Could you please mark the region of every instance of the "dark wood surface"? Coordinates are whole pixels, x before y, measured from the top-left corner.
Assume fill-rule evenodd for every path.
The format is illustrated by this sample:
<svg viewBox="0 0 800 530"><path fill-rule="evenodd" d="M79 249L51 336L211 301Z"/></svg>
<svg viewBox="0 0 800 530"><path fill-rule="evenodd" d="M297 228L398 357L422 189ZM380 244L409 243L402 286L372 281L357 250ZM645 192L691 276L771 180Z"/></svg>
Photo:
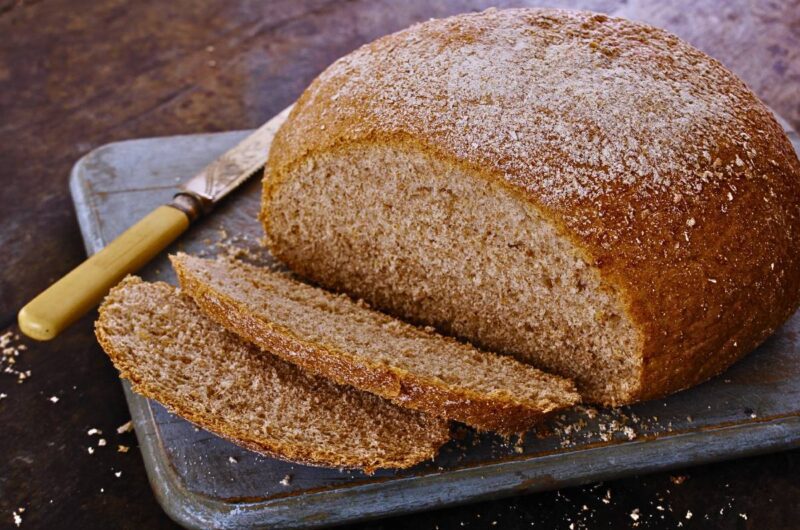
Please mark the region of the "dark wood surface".
<svg viewBox="0 0 800 530"><path fill-rule="evenodd" d="M77 158L98 145L127 138L252 128L289 104L326 65L364 42L417 21L504 3L471 1L201 1L48 0L32 1L0 0L0 244L3 272L0 276L0 330L16 332L15 312L32 296L85 257L67 189L68 170ZM22 339L11 343L25 345L12 369L32 372L21 384L15 374L0 373L0 426L0 528L13 527L13 513L21 507L22 528L159 528L172 526L152 497L133 435L114 432L129 417L115 372L93 340L91 314L54 342L38 344ZM778 454L427 513L368 524L373 528L589 527L696 528L800 528L800 451ZM627 2L620 0L572 0L557 5L613 12L664 26L722 60L795 127L800 127L800 3L775 1ZM108 444L101 448L87 430L101 429ZM117 444L133 446L128 453L117 453Z"/></svg>

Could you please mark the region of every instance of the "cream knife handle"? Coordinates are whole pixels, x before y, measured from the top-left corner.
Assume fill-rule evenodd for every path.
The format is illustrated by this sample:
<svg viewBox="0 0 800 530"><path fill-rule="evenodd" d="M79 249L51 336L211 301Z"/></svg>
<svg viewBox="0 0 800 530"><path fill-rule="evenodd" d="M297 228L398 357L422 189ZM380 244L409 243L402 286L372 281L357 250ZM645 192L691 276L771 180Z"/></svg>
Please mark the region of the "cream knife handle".
<svg viewBox="0 0 800 530"><path fill-rule="evenodd" d="M18 320L21 331L27 336L37 340L48 340L54 338L67 327L99 303L112 287L128 274L137 270L153 258L188 228L190 221L188 214L175 207L164 204L153 211L123 233L104 248L89 258L40 294L19 311Z"/></svg>

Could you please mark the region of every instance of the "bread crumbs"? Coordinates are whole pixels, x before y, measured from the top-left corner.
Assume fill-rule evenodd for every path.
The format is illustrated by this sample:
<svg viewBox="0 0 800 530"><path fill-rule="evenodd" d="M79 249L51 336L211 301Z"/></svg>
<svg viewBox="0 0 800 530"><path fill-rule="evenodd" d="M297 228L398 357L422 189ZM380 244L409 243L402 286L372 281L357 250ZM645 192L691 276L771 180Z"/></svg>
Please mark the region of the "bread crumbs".
<svg viewBox="0 0 800 530"><path fill-rule="evenodd" d="M129 420L129 421L122 425L117 428L117 432L118 434L122 434L133 431L133 427L132 420Z"/></svg>
<svg viewBox="0 0 800 530"><path fill-rule="evenodd" d="M17 382L22 383L31 376L31 370L20 370L15 367L21 352L27 350L27 346L19 342L20 336L10 331L0 335L0 368L2 372L17 377Z"/></svg>

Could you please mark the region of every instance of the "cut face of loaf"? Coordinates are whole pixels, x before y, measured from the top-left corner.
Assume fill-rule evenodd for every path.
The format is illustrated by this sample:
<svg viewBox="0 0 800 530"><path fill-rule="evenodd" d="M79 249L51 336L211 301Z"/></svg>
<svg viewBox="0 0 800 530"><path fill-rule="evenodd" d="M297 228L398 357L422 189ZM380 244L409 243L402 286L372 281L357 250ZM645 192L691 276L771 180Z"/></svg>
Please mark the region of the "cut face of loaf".
<svg viewBox="0 0 800 530"><path fill-rule="evenodd" d="M438 416L461 421L479 429L509 433L526 431L546 414L576 403L579 397L570 381L545 373L510 358L478 350L471 346L397 320L349 299L296 281L281 273L225 259L210 260L179 254L171 258L183 290L194 299L207 315L238 335L266 350L311 372L376 394L403 406Z"/></svg>
<svg viewBox="0 0 800 530"><path fill-rule="evenodd" d="M491 350L515 354L518 358L577 381L581 392L592 401L623 401L637 391L641 367L636 334L614 290L602 285L597 271L586 263L578 250L516 194L422 152L405 147L376 145L351 148L308 158L305 164L288 175L286 184L272 198L267 211L271 250L295 271L333 289L355 294L394 314L471 340Z"/></svg>
<svg viewBox="0 0 800 530"><path fill-rule="evenodd" d="M770 112L744 84L718 62L661 29L601 14L544 9L493 10L425 22L372 42L333 63L301 96L271 145L264 185L261 217L271 252L297 273L326 288L346 292L388 312L467 339L480 348L507 354L575 380L585 399L614 405L659 397L702 382L753 349L798 308L800 292L800 164L788 139Z"/></svg>
<svg viewBox="0 0 800 530"><path fill-rule="evenodd" d="M128 277L109 294L101 306L96 328L98 340L124 379L129 379L135 391L163 403L166 407L196 424L249 449L280 458L313 465L363 469L369 473L378 468L406 468L433 457L450 435L445 421L401 408L377 397L306 374L300 369L246 343L203 315L188 297L177 294L172 286L162 283L146 283L135 277Z"/></svg>

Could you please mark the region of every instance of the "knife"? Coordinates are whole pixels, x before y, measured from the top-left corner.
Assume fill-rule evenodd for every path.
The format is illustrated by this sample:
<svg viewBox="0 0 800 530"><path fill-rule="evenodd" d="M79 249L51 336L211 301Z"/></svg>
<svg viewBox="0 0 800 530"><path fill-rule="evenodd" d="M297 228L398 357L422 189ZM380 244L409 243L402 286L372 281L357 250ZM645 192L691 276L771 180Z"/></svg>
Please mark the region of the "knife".
<svg viewBox="0 0 800 530"><path fill-rule="evenodd" d="M182 184L170 203L158 207L103 248L37 296L18 312L18 321L21 331L29 337L38 340L50 340L99 303L112 287L128 274L138 270L187 230L191 223L201 216L209 213L217 203L263 167L274 135L291 110L290 106L207 166L196 175Z"/></svg>

